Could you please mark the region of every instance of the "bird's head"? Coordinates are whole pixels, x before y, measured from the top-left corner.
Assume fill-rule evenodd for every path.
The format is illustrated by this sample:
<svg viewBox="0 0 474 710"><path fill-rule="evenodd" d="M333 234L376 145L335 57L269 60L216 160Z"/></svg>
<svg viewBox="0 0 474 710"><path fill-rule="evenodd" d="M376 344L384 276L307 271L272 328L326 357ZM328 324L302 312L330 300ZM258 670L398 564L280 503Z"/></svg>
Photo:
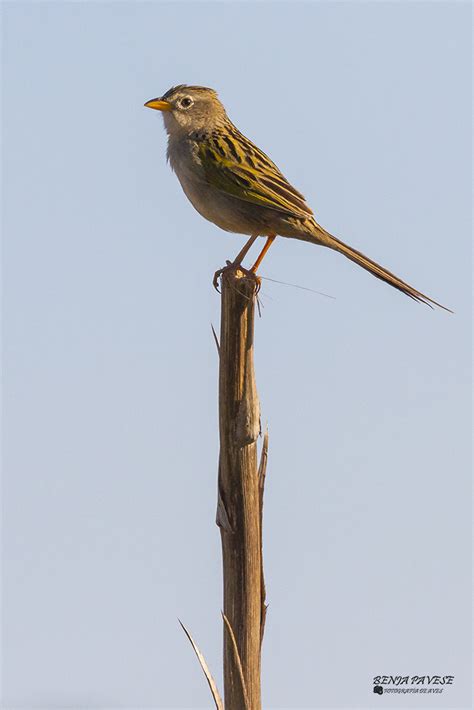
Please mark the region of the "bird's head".
<svg viewBox="0 0 474 710"><path fill-rule="evenodd" d="M180 85L168 90L162 97L153 99L145 103L146 107L162 111L166 130L170 136L202 130L211 129L225 121L226 117L226 112L215 91L207 87Z"/></svg>

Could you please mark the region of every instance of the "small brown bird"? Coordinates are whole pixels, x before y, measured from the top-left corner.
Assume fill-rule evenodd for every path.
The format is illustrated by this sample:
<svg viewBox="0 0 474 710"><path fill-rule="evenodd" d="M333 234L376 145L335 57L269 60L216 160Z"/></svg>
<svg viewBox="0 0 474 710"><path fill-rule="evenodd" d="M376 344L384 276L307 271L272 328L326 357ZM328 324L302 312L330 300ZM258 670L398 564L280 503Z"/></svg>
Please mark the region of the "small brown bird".
<svg viewBox="0 0 474 710"><path fill-rule="evenodd" d="M251 270L255 273L269 248L277 236L289 237L328 247L339 252L380 279L417 301L449 310L411 286L363 254L332 235L316 222L313 213L302 194L289 183L274 163L233 125L215 91L207 87L180 85L168 90L162 97L148 101L144 106L162 111L168 138L168 159L186 195L197 211L208 220L227 231L250 235L250 239L239 253L233 263L239 265L258 236L267 236L267 241Z"/></svg>

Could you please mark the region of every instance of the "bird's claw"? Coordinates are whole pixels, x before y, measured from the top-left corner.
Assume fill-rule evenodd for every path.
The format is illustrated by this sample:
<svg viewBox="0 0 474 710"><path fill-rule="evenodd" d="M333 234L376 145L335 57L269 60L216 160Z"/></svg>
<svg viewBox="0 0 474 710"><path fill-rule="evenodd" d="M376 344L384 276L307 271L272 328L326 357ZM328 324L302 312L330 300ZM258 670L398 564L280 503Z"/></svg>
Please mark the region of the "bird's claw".
<svg viewBox="0 0 474 710"><path fill-rule="evenodd" d="M219 294L220 292L218 284L219 279L223 272L234 264L228 260L226 260L226 266L216 271L213 278L213 285L215 289Z"/></svg>

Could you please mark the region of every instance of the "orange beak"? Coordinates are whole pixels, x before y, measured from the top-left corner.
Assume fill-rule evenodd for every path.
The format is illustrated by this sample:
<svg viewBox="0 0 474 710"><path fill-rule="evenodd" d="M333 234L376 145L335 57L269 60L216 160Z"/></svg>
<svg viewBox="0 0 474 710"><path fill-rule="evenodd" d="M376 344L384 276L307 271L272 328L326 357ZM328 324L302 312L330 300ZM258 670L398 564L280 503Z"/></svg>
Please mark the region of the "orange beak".
<svg viewBox="0 0 474 710"><path fill-rule="evenodd" d="M153 109L161 111L172 111L172 104L167 101L162 100L158 98L150 100L144 104L144 106Z"/></svg>

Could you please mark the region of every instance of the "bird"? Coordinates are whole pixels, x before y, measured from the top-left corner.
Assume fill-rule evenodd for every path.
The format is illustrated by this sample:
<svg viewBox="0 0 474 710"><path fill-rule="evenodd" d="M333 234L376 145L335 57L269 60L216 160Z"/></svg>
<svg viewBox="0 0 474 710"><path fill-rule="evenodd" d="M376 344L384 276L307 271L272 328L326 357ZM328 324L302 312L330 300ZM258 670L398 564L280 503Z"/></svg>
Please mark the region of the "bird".
<svg viewBox="0 0 474 710"><path fill-rule="evenodd" d="M232 123L215 90L207 87L182 84L170 88L161 97L148 100L143 106L162 112L165 129L168 135L167 159L176 175L186 196L199 214L225 231L248 235L249 239L232 262L232 266L239 266L258 237L266 237L266 242L251 269L255 275L265 255L277 236L291 238L327 247L340 253L378 278L416 301L451 311L422 293L376 262L331 234L317 222L303 195L287 180L274 162Z"/></svg>

